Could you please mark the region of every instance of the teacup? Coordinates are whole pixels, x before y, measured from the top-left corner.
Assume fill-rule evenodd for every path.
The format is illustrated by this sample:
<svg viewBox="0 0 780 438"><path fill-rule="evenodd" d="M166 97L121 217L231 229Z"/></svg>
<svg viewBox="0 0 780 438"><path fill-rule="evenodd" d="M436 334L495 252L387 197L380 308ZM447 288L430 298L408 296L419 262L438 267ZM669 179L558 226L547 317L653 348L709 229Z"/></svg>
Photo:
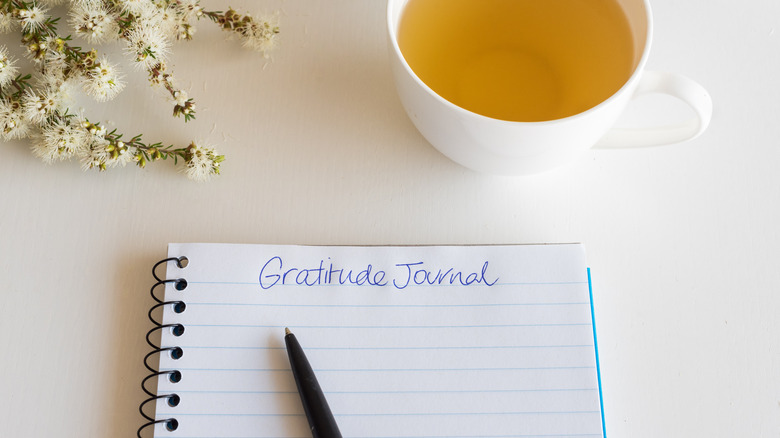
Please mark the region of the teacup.
<svg viewBox="0 0 780 438"><path fill-rule="evenodd" d="M648 0L616 0L629 24L626 37L634 47L624 82L602 100L574 114L548 120L534 121L507 120L485 115L457 105L438 94L416 74L405 57L399 45L399 28L405 7L411 0L389 0L387 7L388 31L392 69L400 99L408 115L421 134L440 152L454 161L470 169L491 174L517 175L538 173L572 162L591 147L606 148L626 148L665 145L690 140L698 136L706 129L712 115L712 101L706 90L693 80L678 74L644 70L652 39L652 16ZM676 125L629 129L612 128L632 98L648 93L661 93L680 99L694 110L695 117Z"/></svg>

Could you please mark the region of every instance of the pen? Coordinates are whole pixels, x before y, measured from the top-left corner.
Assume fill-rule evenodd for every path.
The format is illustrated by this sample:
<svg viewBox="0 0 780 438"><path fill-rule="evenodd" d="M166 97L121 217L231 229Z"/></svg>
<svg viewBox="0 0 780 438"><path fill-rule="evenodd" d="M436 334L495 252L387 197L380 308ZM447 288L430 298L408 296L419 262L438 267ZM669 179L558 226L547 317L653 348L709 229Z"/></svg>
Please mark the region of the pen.
<svg viewBox="0 0 780 438"><path fill-rule="evenodd" d="M311 431L314 438L338 438L342 437L328 404L311 367L301 347L293 333L285 327L285 342L291 367L296 384Z"/></svg>

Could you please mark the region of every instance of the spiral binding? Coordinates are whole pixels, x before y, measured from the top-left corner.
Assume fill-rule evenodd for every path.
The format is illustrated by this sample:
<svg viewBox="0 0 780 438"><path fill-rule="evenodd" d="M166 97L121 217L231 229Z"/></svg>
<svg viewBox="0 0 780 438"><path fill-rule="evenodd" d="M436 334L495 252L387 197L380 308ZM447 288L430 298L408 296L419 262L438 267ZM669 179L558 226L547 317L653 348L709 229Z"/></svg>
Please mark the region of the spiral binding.
<svg viewBox="0 0 780 438"><path fill-rule="evenodd" d="M172 407L178 406L181 397L174 393L157 395L146 388L147 382L166 374L171 382L176 383L181 380L181 372L177 370L160 371L149 363L149 359L155 355L167 351L174 359L178 359L183 353L181 347L176 346L162 348L151 340L151 336L157 332L168 327L176 338L182 335L185 329L184 325L176 323L170 324L163 324L154 319L153 313L158 309L166 305L172 305L174 313L182 313L187 305L182 301L163 301L154 294L156 288L167 283L172 283L177 290L184 290L187 286L187 281L182 278L164 280L157 275L156 270L159 266L173 260L179 268L185 268L188 262L187 258L182 256L163 259L155 264L152 269L152 274L156 281L149 292L156 303L148 312L148 318L155 326L146 333L146 341L152 349L144 358L144 365L151 373L142 380L141 387L148 397L139 405L139 412L146 421L137 431L138 438L142 438L140 433L147 427L159 423L164 423L167 430L174 431L179 427L177 418L156 419L146 414L143 407L151 402L155 402L160 399L167 399L168 404Z"/></svg>

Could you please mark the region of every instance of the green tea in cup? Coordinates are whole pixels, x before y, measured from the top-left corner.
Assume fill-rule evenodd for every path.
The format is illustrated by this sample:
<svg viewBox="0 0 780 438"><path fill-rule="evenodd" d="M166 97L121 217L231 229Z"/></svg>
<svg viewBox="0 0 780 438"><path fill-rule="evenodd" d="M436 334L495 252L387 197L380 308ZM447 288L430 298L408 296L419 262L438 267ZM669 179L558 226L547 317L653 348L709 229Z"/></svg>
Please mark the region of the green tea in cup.
<svg viewBox="0 0 780 438"><path fill-rule="evenodd" d="M404 9L398 29L398 42L401 52L414 73L437 94L456 105L475 113L502 120L532 122L560 119L580 113L597 105L618 91L631 76L635 66L635 46L627 17L616 0L409 0Z"/></svg>

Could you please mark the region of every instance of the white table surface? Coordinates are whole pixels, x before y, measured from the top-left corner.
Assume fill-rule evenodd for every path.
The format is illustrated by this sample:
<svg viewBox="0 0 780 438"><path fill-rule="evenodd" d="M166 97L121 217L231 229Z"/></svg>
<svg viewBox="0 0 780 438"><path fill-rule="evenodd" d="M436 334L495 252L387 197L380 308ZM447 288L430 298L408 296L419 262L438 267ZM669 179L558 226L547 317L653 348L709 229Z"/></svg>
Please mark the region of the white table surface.
<svg viewBox="0 0 780 438"><path fill-rule="evenodd" d="M143 364L152 264L166 255L167 242L210 242L320 244L435 244L585 242L592 271L607 433L610 437L780 437L780 78L780 3L775 0L654 0L655 38L648 68L681 72L708 88L716 105L711 126L703 136L684 145L632 151L591 151L570 167L531 177L511 178L476 174L446 160L415 131L395 95L386 49L384 0L282 0L229 3L246 11L281 11L282 40L270 63L238 46L208 22L201 22L195 41L174 47L175 72L199 104L198 120L188 124L169 116L170 109L123 60L128 89L112 103L88 105L92 119L110 121L125 132L180 145L195 137L211 140L228 156L221 176L209 184L192 183L166 162L140 170L133 166L104 173L83 172L76 162L47 166L33 156L27 142L0 143L0 437L132 437L142 421L136 409L143 398L139 384L146 373ZM228 1L207 1L211 9L226 8ZM16 45L16 37L1 36L8 45Z"/></svg>

